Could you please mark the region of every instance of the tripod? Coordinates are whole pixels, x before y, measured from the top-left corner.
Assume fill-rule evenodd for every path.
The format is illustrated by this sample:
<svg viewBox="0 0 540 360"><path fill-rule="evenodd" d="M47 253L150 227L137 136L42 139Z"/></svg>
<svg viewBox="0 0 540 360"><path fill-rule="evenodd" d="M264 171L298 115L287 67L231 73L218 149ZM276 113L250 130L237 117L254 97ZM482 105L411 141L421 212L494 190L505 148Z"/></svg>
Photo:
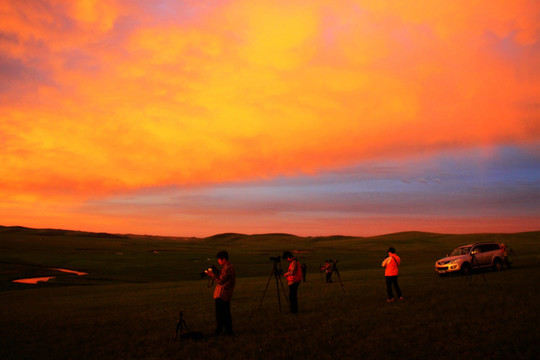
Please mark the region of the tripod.
<svg viewBox="0 0 540 360"><path fill-rule="evenodd" d="M324 294L325 295L331 282L331 276L333 272L336 272L337 275L343 292L345 295L345 289L341 279L339 271L337 267L337 260L334 260L332 266L329 279L327 281L325 289Z"/></svg>
<svg viewBox="0 0 540 360"><path fill-rule="evenodd" d="M183 313L181 310L179 314L179 319L177 323L176 331L175 340L177 340L179 335L181 337L186 334L189 334L190 332L184 319L183 318ZM184 326L187 331L187 333L184 332Z"/></svg>
<svg viewBox="0 0 540 360"><path fill-rule="evenodd" d="M176 329L176 334L174 340L176 341L178 338L183 339L191 339L198 340L203 338L203 334L200 332L194 332L190 331L184 319L183 318L183 313L184 312L180 311ZM187 331L184 331L184 327L185 329Z"/></svg>
<svg viewBox="0 0 540 360"><path fill-rule="evenodd" d="M268 280L260 302L257 311L259 311L263 301L270 282L273 276L275 278L277 293L279 308L280 313L281 311L281 304L280 289L279 285L281 284L281 287L283 291L284 296L288 304L288 300L284 286L282 282L281 275L282 271L281 267L281 263L278 256L278 258L270 258L274 260L273 267Z"/></svg>
<svg viewBox="0 0 540 360"><path fill-rule="evenodd" d="M470 286L472 279L473 269L473 265L475 264L475 261L477 265L480 266L480 264L475 254L472 254L471 265L470 265L467 273L466 280L469 284ZM487 280L484 273L482 271L481 273L482 275L485 283L487 283Z"/></svg>

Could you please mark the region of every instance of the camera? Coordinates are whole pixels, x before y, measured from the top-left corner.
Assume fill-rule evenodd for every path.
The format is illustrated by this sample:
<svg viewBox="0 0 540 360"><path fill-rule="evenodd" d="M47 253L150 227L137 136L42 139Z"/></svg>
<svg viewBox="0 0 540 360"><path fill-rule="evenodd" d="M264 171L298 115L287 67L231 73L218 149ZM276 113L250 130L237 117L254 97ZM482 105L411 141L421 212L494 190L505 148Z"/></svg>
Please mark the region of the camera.
<svg viewBox="0 0 540 360"><path fill-rule="evenodd" d="M220 271L219 270L215 265L212 265L211 267L207 269L200 273L200 275L201 279L208 275L209 273L213 273L215 276L219 276Z"/></svg>
<svg viewBox="0 0 540 360"><path fill-rule="evenodd" d="M275 257L271 257L269 258L270 260L275 262L279 262L281 261L281 257L279 256Z"/></svg>

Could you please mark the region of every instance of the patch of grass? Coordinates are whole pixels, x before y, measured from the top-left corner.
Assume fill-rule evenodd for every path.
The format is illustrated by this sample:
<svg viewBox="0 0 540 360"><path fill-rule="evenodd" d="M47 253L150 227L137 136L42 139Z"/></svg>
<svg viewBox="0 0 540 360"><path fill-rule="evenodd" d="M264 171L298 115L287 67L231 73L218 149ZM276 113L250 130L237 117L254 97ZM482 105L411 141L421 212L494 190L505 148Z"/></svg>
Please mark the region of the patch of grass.
<svg viewBox="0 0 540 360"><path fill-rule="evenodd" d="M246 236L237 234L227 234L206 239L179 239L126 236L87 236L83 233L57 232L44 238L34 230L23 229L15 232L0 231L0 310L0 359L7 359L176 359L201 359L218 358L241 359L265 358L280 359L386 359L392 357L423 359L439 358L530 359L538 354L539 317L536 308L540 300L540 294L536 289L540 256L539 233L450 235L415 233L402 233L370 238L331 237L327 238L302 238L284 234ZM470 279L460 276L438 277L434 271L434 262L458 245L478 241L497 241L509 244L519 256L514 268L498 272L486 271L474 274ZM231 305L235 332L235 337L214 337L210 335L215 325L212 290L197 274L214 261L219 249L228 249L237 271L237 284ZM305 250L298 257L309 266L307 280L299 289L300 314L290 315L282 295L282 312L279 311L275 282L272 277L259 312L257 309L272 268L270 256L280 255L283 250ZM394 246L403 260L399 280L405 298L403 302L386 303L384 276L380 264L388 246ZM49 272L51 267L90 272L85 278L67 274L59 275L54 282L34 286L10 283L14 278ZM328 258L337 259L346 294L342 292L336 277L325 295L318 265ZM191 330L204 332L203 340L174 341L174 332L180 309Z"/></svg>

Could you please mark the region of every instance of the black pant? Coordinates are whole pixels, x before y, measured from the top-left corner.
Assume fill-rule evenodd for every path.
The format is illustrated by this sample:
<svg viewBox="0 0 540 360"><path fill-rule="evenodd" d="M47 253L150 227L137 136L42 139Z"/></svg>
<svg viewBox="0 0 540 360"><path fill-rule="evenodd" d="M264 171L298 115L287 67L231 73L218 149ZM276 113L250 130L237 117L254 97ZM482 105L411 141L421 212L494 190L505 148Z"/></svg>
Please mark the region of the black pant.
<svg viewBox="0 0 540 360"><path fill-rule="evenodd" d="M326 276L326 282L328 283L332 283L332 278L331 280L332 274L333 273L327 273Z"/></svg>
<svg viewBox="0 0 540 360"><path fill-rule="evenodd" d="M217 326L215 333L220 334L225 326L225 333L232 333L232 319L230 309L230 302L224 300L220 298L216 298L215 301L216 318Z"/></svg>
<svg viewBox="0 0 540 360"><path fill-rule="evenodd" d="M299 282L295 282L295 283L289 285L289 295L290 309L291 313L297 313L298 311L298 303L297 296L298 288L300 284Z"/></svg>
<svg viewBox="0 0 540 360"><path fill-rule="evenodd" d="M395 288L397 293L398 298L402 297L402 294L400 288L398 284L398 276L385 276L387 288L388 298L389 299L393 299L392 284Z"/></svg>

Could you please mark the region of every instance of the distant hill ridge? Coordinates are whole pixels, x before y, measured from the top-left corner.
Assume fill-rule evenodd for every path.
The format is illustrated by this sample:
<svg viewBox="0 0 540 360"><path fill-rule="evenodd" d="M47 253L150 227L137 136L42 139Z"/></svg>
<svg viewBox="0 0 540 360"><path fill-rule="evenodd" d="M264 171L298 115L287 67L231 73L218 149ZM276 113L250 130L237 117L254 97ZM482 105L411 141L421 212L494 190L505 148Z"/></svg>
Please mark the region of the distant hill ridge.
<svg viewBox="0 0 540 360"><path fill-rule="evenodd" d="M129 235L121 234L113 234L102 232L90 232L71 230L56 229L44 228L46 229L31 228L20 226L0 226L0 232L23 232L43 236L82 236L100 238L129 238Z"/></svg>
<svg viewBox="0 0 540 360"><path fill-rule="evenodd" d="M206 237L189 237L169 236L142 234L115 234L103 232L93 232L74 230L43 228L33 228L21 226L4 226L0 225L0 232L6 233L9 232L23 232L29 234L44 236L82 236L98 238L124 238L126 239L134 237L163 238L202 239L210 241L232 241L247 237L264 239L269 237L276 238L284 238L309 239L313 241L326 240L336 240L357 239L363 237L357 236L334 235L324 236L302 236L286 233L280 233L246 234L229 232L216 234Z"/></svg>
<svg viewBox="0 0 540 360"><path fill-rule="evenodd" d="M447 234L416 231L408 231L378 235L369 237L337 235L321 236L298 236L293 234L283 233L250 234L232 233L222 233L200 238L194 237L190 237L132 234L115 234L103 232L93 232L72 230L45 228L32 228L21 226L4 226L0 225L0 232L5 233L25 233L30 235L49 236L81 236L97 238L106 238L127 239L136 237L155 238L186 239L202 239L210 241L232 241L239 240L243 238L250 238L263 240L268 238L301 239L308 239L312 241L316 241L362 239L370 238L371 239L384 238L387 240L396 240L413 237L418 238L427 238L448 235L466 236L471 234ZM525 232L517 232L514 234L538 234L540 231L527 231ZM498 234L496 233L482 233L485 234Z"/></svg>

